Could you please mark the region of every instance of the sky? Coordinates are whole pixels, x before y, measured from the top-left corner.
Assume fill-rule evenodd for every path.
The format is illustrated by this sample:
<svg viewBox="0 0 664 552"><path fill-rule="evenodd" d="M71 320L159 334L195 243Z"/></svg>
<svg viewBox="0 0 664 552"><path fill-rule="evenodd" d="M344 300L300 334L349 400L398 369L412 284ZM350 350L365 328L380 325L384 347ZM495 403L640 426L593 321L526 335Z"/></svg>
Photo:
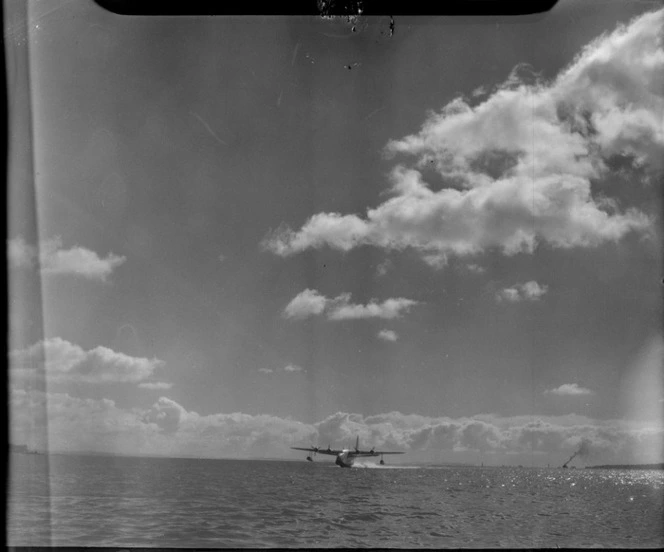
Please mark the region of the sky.
<svg viewBox="0 0 664 552"><path fill-rule="evenodd" d="M664 340L662 336L662 185L664 150L664 11L657 3L560 1L548 14L513 18L395 17L392 31L389 17L148 17L116 15L90 2L30 0L24 16L7 16L11 148L8 240L10 329L9 376L11 440L40 450L232 458L300 458L289 446L349 446L358 434L365 447L407 452L397 461L559 465L582 446L584 463L664 462Z"/></svg>

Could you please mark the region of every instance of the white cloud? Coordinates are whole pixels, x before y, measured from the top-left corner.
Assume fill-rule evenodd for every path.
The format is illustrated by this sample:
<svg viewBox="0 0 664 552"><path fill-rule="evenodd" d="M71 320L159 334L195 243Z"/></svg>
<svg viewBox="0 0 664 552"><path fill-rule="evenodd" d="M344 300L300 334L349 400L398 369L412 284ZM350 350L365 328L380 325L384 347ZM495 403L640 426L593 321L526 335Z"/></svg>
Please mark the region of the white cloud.
<svg viewBox="0 0 664 552"><path fill-rule="evenodd" d="M662 461L662 443L664 439L663 425L638 425L616 420L601 421L579 416L540 416L500 417L493 415L481 415L465 418L430 417L413 414L407 415L396 412L367 416L339 412L314 425L318 432L318 443L350 444L358 434L362 442L380 449L406 450L409 458L450 459L468 457L467 453L482 452L486 459L493 457L498 459L497 464L507 461L518 463L532 459L531 452L537 453L543 466L555 457L562 464L584 442L586 446L585 460L599 462L649 462Z"/></svg>
<svg viewBox="0 0 664 552"><path fill-rule="evenodd" d="M152 390L167 390L173 387L173 383L163 382L146 382L142 383L139 383L137 387Z"/></svg>
<svg viewBox="0 0 664 552"><path fill-rule="evenodd" d="M392 342L397 341L398 337L397 333L395 331L386 329L383 329L378 332L377 337L382 340Z"/></svg>
<svg viewBox="0 0 664 552"><path fill-rule="evenodd" d="M161 396L158 400L147 412L145 412L142 419L147 422L156 424L161 430L167 433L172 433L178 430L181 422L191 417L199 417L195 412L189 413L180 405L176 402L166 397Z"/></svg>
<svg viewBox="0 0 664 552"><path fill-rule="evenodd" d="M303 368L297 365L291 363L286 365L283 369L284 372L290 373L294 373L303 371ZM275 372L275 370L270 368L259 368L257 372L264 374L271 374Z"/></svg>
<svg viewBox="0 0 664 552"><path fill-rule="evenodd" d="M294 453L288 447L314 444L337 447L353 445L358 435L361 446L406 451L405 462L474 459L482 452L485 462L493 458L495 463L522 463L537 458L542 466L553 460L561 464L584 443L584 461L598 463L661 462L664 428L660 425L631 423L615 420L600 421L577 415L500 417L487 414L460 418L432 417L394 412L365 416L359 414L339 412L311 425L270 415L250 415L242 413L199 415L167 397L161 397L149 408L121 408L109 399L84 399L61 393L46 393L13 389L10 398L10 429L17 443L26 442L47 431L51 449L60 451L89 450L108 452L226 457L279 456L292 459Z"/></svg>
<svg viewBox="0 0 664 552"><path fill-rule="evenodd" d="M124 263L127 258L109 253L106 258L101 258L95 252L80 246L75 246L64 250L61 238L57 237L42 241L38 247L26 243L21 236L8 241L8 258L10 266L14 268L27 268L39 265L43 274L75 274L89 279L105 281L115 268Z"/></svg>
<svg viewBox="0 0 664 552"><path fill-rule="evenodd" d="M512 302L518 302L521 298L519 292L516 288L506 288L497 293L496 298L499 300L504 300Z"/></svg>
<svg viewBox="0 0 664 552"><path fill-rule="evenodd" d="M474 97L482 96L486 95L487 91L485 87L481 86L478 87L472 91L471 95Z"/></svg>
<svg viewBox="0 0 664 552"><path fill-rule="evenodd" d="M350 303L350 293L343 293L332 299L327 298L315 290L306 289L295 297L285 308L283 314L287 318L302 319L312 315L319 315L326 311L328 320L338 321L342 320L372 318L393 319L399 317L419 302L404 298L390 298L378 304L374 299L365 305Z"/></svg>
<svg viewBox="0 0 664 552"><path fill-rule="evenodd" d="M288 365L284 367L284 371L292 373L295 372L300 372L304 369L302 367L292 364L288 364Z"/></svg>
<svg viewBox="0 0 664 552"><path fill-rule="evenodd" d="M343 251L347 251L362 243L366 229L366 224L355 215L342 216L336 213L323 213L312 216L308 224L303 227L300 232L294 232L285 226L281 226L263 241L263 247L279 255L285 256L312 247L316 248L327 245Z"/></svg>
<svg viewBox="0 0 664 552"><path fill-rule="evenodd" d="M328 299L315 290L306 289L293 298L284 310L284 317L291 318L302 319L312 315L316 315L322 313L325 308Z"/></svg>
<svg viewBox="0 0 664 552"><path fill-rule="evenodd" d="M535 281L529 281L522 284L516 284L512 287L501 290L495 295L498 301L518 302L524 300L535 301L540 299L548 290L548 286L539 284Z"/></svg>
<svg viewBox="0 0 664 552"><path fill-rule="evenodd" d="M563 384L556 388L549 390L545 391L546 394L552 394L560 396L574 396L591 395L595 393L592 390L578 386L575 382L571 384Z"/></svg>
<svg viewBox="0 0 664 552"><path fill-rule="evenodd" d="M386 259L377 266L376 271L376 275L380 277L385 276L391 268L392 266L392 262L388 259Z"/></svg>
<svg viewBox="0 0 664 552"><path fill-rule="evenodd" d="M444 268L448 263L448 256L443 253L430 253L424 254L422 256L423 261L431 267L437 270Z"/></svg>
<svg viewBox="0 0 664 552"><path fill-rule="evenodd" d="M387 152L414 160L411 168L399 163L392 172L392 197L367 212L364 217L353 214L319 213L312 216L297 232L283 226L267 236L262 245L282 257L325 245L345 252L362 244L395 250L412 248L420 252L424 261L436 267L444 266L449 255L466 256L494 248L509 256L519 252L533 252L541 241L557 248L592 247L622 239L628 232L651 233L653 220L633 207L620 213L615 204L593 196L590 182L600 184L609 171L607 161L618 155L632 160L632 167L655 171L664 167L661 154L664 143L664 52L662 45L664 10L644 15L590 44L566 70L550 83L534 82L528 84L516 69L486 100L473 107L461 98L454 99L439 112L428 116L419 133L388 143ZM426 184L424 173L430 170L436 170L444 188L435 191ZM626 185L633 185L633 178L626 178Z"/></svg>
<svg viewBox="0 0 664 552"><path fill-rule="evenodd" d="M486 269L480 265L474 263L470 263L465 267L467 271L477 274L481 274L487 271L486 270Z"/></svg>
<svg viewBox="0 0 664 552"><path fill-rule="evenodd" d="M12 435L18 443L25 443L38 450L42 450L48 445L51 450L68 451L85 450L109 452L133 451L140 452L147 443L149 428L139 421L135 412L119 408L112 400L106 399L97 400L74 397L64 393L48 393L11 389L9 409Z"/></svg>
<svg viewBox="0 0 664 552"><path fill-rule="evenodd" d="M530 300L534 300L538 299L546 293L548 289L548 286L539 284L535 281L529 281L521 286L521 292L524 298Z"/></svg>
<svg viewBox="0 0 664 552"><path fill-rule="evenodd" d="M83 450L129 454L190 455L209 457L247 457L280 454L289 455L289 443L307 439L316 434L313 427L299 422L268 415L251 415L240 413L201 415L184 407L172 399L162 396L148 408L121 408L109 399L85 399L62 393L48 393L13 389L10 398L10 421L12 434L18 443L31 443L36 449L45 446L36 442L47 431L50 450L63 451Z"/></svg>
<svg viewBox="0 0 664 552"><path fill-rule="evenodd" d="M365 305L353 304L347 303L345 297L344 300L334 305L328 313L329 320L342 320L371 318L392 319L400 317L403 312L407 312L411 307L419 303L413 300L402 298L391 298L379 303L372 301Z"/></svg>
<svg viewBox="0 0 664 552"><path fill-rule="evenodd" d="M150 378L156 369L165 364L156 358L150 359L126 355L101 346L86 351L79 346L57 337L36 343L27 348L10 352L11 375L21 378L28 376L38 377L43 373L52 382L77 382L96 383L119 382L138 383Z"/></svg>

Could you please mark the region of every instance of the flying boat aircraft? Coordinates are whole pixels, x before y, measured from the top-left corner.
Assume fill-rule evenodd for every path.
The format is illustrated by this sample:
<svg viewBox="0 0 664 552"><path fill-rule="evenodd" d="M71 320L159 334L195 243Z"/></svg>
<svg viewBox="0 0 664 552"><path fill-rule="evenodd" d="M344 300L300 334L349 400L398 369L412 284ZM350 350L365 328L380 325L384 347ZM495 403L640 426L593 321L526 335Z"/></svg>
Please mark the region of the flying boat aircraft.
<svg viewBox="0 0 664 552"><path fill-rule="evenodd" d="M348 468L352 468L355 458L372 457L381 456L380 465L384 465L383 455L396 454L404 454L404 452L386 451L377 451L373 448L368 451L363 451L359 449L359 436L357 436L354 449L331 449L328 444L327 450L317 447L310 447L306 448L300 447L291 447L291 449L305 451L311 453L305 458L313 463L313 457L317 454L336 456L335 464L341 467Z"/></svg>

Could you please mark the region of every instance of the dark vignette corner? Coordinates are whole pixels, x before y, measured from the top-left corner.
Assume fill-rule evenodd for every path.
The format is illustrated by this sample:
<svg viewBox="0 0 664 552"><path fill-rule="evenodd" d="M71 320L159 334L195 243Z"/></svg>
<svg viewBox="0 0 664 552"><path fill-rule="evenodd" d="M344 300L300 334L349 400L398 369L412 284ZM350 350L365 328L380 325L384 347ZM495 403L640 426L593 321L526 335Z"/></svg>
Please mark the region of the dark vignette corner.
<svg viewBox="0 0 664 552"><path fill-rule="evenodd" d="M101 7L116 14L129 15L278 15L341 16L376 15L456 15L511 16L541 14L552 9L559 0L447 0L443 2L433 2L421 0L291 0L279 2L230 3L207 0L184 0L169 2L161 0L93 0Z"/></svg>

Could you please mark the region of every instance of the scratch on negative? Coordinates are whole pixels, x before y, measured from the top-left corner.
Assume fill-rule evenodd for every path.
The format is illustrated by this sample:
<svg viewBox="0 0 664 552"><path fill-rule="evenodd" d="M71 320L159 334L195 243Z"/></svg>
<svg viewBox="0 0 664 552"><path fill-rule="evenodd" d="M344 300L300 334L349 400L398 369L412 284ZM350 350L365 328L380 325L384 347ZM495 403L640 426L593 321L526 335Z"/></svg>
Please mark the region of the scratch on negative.
<svg viewBox="0 0 664 552"><path fill-rule="evenodd" d="M205 120L201 118L198 114L192 111L189 112L204 126L211 136L217 140L217 141L223 145L228 145L227 143L217 136L211 127L207 124Z"/></svg>
<svg viewBox="0 0 664 552"><path fill-rule="evenodd" d="M300 45L299 41L295 46L294 51L292 56L291 65L293 66L295 62L296 58Z"/></svg>
<svg viewBox="0 0 664 552"><path fill-rule="evenodd" d="M385 109L384 105L383 107L378 108L373 111L368 115L364 118L364 121L368 120L371 117L377 113Z"/></svg>

